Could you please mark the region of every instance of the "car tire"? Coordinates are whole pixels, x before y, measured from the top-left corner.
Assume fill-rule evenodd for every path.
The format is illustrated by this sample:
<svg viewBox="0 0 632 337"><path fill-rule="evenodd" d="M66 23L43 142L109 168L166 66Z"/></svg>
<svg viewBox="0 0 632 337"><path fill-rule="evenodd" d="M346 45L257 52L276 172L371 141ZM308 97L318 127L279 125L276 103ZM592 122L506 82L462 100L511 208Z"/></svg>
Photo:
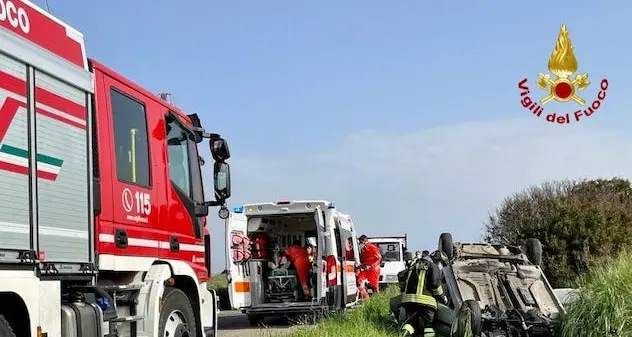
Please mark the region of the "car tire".
<svg viewBox="0 0 632 337"><path fill-rule="evenodd" d="M471 300L466 300L462 305L458 311L450 333L450 337L466 337L468 336L479 337L481 333L482 325L481 310L478 302ZM470 322L470 331L467 331L466 326L466 315L469 308Z"/></svg>
<svg viewBox="0 0 632 337"><path fill-rule="evenodd" d="M11 326L4 316L0 314L0 336L5 337L16 337L16 336Z"/></svg>
<svg viewBox="0 0 632 337"><path fill-rule="evenodd" d="M449 233L442 233L439 238L438 249L438 250L442 252L446 255L448 259L452 259L453 257L454 250L453 245L452 235Z"/></svg>
<svg viewBox="0 0 632 337"><path fill-rule="evenodd" d="M530 262L536 265L541 265L542 261L542 245L539 239L533 238L529 238L526 243L526 255Z"/></svg>
<svg viewBox="0 0 632 337"><path fill-rule="evenodd" d="M163 294L163 305L160 316L159 323L159 336L197 336L195 313L189 300L185 293L177 288L167 287Z"/></svg>

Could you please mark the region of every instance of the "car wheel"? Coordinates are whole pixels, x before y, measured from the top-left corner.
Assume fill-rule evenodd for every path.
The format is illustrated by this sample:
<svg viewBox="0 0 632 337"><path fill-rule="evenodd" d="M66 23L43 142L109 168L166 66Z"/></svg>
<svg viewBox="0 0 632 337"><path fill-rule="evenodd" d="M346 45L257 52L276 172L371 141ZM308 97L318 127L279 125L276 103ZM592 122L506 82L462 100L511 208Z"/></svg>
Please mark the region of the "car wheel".
<svg viewBox="0 0 632 337"><path fill-rule="evenodd" d="M466 300L458 311L451 327L450 337L479 337L481 333L482 323L480 306L476 301L470 300Z"/></svg>
<svg viewBox="0 0 632 337"><path fill-rule="evenodd" d="M526 255L530 262L536 265L541 265L542 261L542 246L541 242L537 239L536 238L532 238L527 240L526 245Z"/></svg>
<svg viewBox="0 0 632 337"><path fill-rule="evenodd" d="M438 246L438 250L442 252L446 255L448 259L452 259L453 257L454 250L453 245L452 235L449 233L442 233L440 236Z"/></svg>
<svg viewBox="0 0 632 337"><path fill-rule="evenodd" d="M160 316L159 325L159 336L164 337L193 337L197 336L195 316L193 309L189 300L185 293L178 289L174 288L165 288L163 296L163 305Z"/></svg>

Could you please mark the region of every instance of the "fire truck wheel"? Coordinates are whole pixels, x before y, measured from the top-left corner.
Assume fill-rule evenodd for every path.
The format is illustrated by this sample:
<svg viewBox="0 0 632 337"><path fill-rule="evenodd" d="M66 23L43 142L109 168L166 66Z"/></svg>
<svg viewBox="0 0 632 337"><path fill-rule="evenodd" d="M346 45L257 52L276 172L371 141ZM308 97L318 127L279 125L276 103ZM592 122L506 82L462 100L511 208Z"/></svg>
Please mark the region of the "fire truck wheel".
<svg viewBox="0 0 632 337"><path fill-rule="evenodd" d="M159 334L160 337L193 337L197 336L195 317L194 311L188 298L185 293L178 289L169 287L165 289L163 296L163 307L160 315Z"/></svg>
<svg viewBox="0 0 632 337"><path fill-rule="evenodd" d="M16 336L8 321L7 321L3 315L0 315L0 336L5 337L16 337Z"/></svg>

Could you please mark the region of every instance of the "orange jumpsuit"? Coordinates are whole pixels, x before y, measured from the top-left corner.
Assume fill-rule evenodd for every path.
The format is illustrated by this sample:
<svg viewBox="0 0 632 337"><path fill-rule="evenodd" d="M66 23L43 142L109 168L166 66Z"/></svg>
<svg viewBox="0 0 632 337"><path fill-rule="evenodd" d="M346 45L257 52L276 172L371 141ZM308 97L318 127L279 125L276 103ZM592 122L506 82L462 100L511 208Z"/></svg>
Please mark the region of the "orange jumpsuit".
<svg viewBox="0 0 632 337"><path fill-rule="evenodd" d="M374 289L374 293L379 293L379 286L380 266L382 259L380 249L375 245L367 241L360 253L361 267L370 267L366 270L361 270L358 274L358 281L362 287L364 280L367 280L370 286ZM361 288L362 297L367 297L366 293Z"/></svg>
<svg viewBox="0 0 632 337"><path fill-rule="evenodd" d="M289 259L294 265L296 269L298 279L301 285L303 292L306 296L310 294L308 284L309 275L309 271L311 267L309 260L309 256L307 252L303 247L294 245L287 248L285 252L289 258Z"/></svg>

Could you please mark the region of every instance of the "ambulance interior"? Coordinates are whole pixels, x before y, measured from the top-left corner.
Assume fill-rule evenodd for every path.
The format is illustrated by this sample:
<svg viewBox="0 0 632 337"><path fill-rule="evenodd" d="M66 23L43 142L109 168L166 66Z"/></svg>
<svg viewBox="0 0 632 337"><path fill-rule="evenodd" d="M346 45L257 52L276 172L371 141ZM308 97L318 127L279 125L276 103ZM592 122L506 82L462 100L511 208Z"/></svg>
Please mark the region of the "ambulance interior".
<svg viewBox="0 0 632 337"><path fill-rule="evenodd" d="M317 246L317 228L314 213L302 213L300 214L292 214L257 216L248 217L247 224L247 239L233 237L233 260L247 269L245 274L249 275L250 285L251 305L270 303L307 302L316 297L317 271L321 269L317 265L322 265L316 257L322 255ZM297 272L297 268L285 254L285 250L298 241L303 249L308 245L312 245L309 268L309 273L307 285L310 291L310 296L305 297ZM245 251L238 246L249 247L249 251Z"/></svg>

